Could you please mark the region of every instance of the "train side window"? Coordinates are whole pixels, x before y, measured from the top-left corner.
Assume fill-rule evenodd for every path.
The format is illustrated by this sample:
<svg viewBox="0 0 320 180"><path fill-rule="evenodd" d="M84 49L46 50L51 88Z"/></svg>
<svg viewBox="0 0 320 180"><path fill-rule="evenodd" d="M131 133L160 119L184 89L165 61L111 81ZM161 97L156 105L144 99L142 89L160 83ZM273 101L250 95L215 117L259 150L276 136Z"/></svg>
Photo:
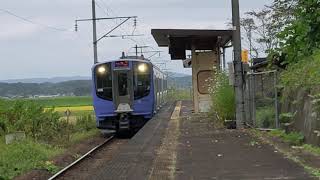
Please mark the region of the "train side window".
<svg viewBox="0 0 320 180"><path fill-rule="evenodd" d="M107 64L103 64L96 67L94 72L96 77L95 76L96 84L96 92L97 96L103 99L112 101L112 81L111 64L109 63L105 63Z"/></svg>
<svg viewBox="0 0 320 180"><path fill-rule="evenodd" d="M140 99L144 97L149 95L151 86L151 66L146 63L144 63L136 62L134 66L134 76L133 80L134 88L134 98L135 100Z"/></svg>

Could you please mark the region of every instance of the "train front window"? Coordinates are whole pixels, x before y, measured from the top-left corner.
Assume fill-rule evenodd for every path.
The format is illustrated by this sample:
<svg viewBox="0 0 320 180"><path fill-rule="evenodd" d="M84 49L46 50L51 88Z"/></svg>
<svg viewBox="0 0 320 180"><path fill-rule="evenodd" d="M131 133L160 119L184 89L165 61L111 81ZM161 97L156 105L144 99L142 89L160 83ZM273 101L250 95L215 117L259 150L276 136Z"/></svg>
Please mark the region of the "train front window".
<svg viewBox="0 0 320 180"><path fill-rule="evenodd" d="M96 92L97 96L103 99L110 100L112 100L112 80L111 65L110 63L106 63L98 66L95 68L96 82Z"/></svg>
<svg viewBox="0 0 320 180"><path fill-rule="evenodd" d="M118 75L118 86L119 96L124 96L128 95L128 73L126 72L120 72Z"/></svg>
<svg viewBox="0 0 320 180"><path fill-rule="evenodd" d="M151 86L151 67L146 63L142 63L138 62L140 63L135 63L134 70L134 98L135 100L140 99L144 97L149 95Z"/></svg>

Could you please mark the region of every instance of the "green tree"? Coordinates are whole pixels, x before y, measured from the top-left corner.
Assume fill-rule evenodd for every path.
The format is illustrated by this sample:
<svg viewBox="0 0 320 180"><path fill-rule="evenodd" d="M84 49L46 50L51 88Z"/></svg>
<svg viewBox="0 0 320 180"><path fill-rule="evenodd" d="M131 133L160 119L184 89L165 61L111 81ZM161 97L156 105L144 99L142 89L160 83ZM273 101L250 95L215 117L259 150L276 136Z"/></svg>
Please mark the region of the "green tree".
<svg viewBox="0 0 320 180"><path fill-rule="evenodd" d="M280 49L277 49L277 51L286 55L285 59L287 63L296 63L305 57L311 56L315 51L320 48L320 0L299 0L295 6L293 13L293 17L291 17L290 24L284 28L283 32L280 32L278 36L280 40Z"/></svg>

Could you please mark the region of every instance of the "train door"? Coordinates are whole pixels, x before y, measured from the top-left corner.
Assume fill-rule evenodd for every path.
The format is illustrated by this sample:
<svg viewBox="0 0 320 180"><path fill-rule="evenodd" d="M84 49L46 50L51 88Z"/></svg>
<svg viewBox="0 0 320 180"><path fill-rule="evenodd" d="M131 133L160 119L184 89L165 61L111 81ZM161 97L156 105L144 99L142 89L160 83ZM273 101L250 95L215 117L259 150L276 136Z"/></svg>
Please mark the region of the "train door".
<svg viewBox="0 0 320 180"><path fill-rule="evenodd" d="M130 70L116 70L113 72L114 78L113 84L114 90L114 101L116 109L116 111L120 113L125 112L130 112L132 111L133 101L133 86L132 71Z"/></svg>

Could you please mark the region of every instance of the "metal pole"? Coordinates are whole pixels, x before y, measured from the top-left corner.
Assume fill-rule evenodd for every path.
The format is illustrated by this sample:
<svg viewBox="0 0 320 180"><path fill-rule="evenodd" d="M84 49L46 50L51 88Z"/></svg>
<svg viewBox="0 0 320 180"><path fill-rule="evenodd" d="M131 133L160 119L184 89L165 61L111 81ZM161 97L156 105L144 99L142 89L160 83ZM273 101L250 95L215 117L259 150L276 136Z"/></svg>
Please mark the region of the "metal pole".
<svg viewBox="0 0 320 180"><path fill-rule="evenodd" d="M92 0L92 14L93 30L93 42L94 58L94 64L98 63L97 45L97 39L96 24L96 19L95 4L95 0Z"/></svg>
<svg viewBox="0 0 320 180"><path fill-rule="evenodd" d="M226 70L226 55L225 57L226 50L227 49L223 48L223 70Z"/></svg>
<svg viewBox="0 0 320 180"><path fill-rule="evenodd" d="M233 37L234 57L234 61L235 79L235 83L236 107L236 122L237 128L243 128L243 123L245 118L244 105L243 81L243 69L241 59L241 44L240 23L239 2L239 0L232 0L232 10L233 30Z"/></svg>
<svg viewBox="0 0 320 180"><path fill-rule="evenodd" d="M136 45L135 48L136 57L138 57L138 45Z"/></svg>
<svg viewBox="0 0 320 180"><path fill-rule="evenodd" d="M279 114L278 109L279 111L278 106L278 99L277 84L277 71L275 71L274 74L274 82L275 98L275 117L276 123L275 121L276 125L277 130L279 127Z"/></svg>
<svg viewBox="0 0 320 180"><path fill-rule="evenodd" d="M255 101L256 89L255 90L256 86L256 77L255 79L256 75L254 74L251 75L253 80L252 85L253 86L252 91L253 91L252 94L252 115L253 121L253 125L255 128L257 124L256 121L256 105Z"/></svg>

